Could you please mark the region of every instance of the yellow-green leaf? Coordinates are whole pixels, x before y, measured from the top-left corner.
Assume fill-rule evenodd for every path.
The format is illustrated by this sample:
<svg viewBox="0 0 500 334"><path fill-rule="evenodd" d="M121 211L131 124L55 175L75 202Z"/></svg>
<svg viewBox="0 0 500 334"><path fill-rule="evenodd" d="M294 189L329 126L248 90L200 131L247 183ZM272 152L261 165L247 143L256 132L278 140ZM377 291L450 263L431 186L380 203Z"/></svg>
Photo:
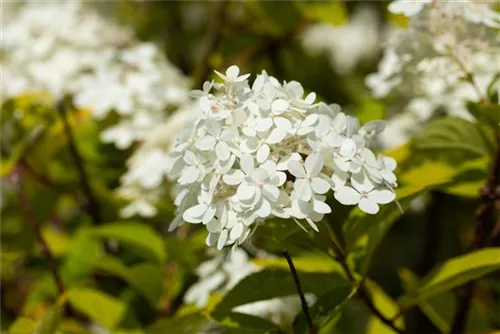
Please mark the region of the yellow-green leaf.
<svg viewBox="0 0 500 334"><path fill-rule="evenodd" d="M137 251L141 255L159 262L164 262L166 258L166 254L164 242L161 236L151 227L143 223L125 222L116 222L110 223L97 227L93 230L94 235L108 239L112 239L124 245L128 245L132 249Z"/></svg>
<svg viewBox="0 0 500 334"><path fill-rule="evenodd" d="M77 310L81 312L96 322L109 328L114 328L119 323L123 316L127 306L121 301L113 297L93 289L80 287L70 288L68 292L69 303Z"/></svg>
<svg viewBox="0 0 500 334"><path fill-rule="evenodd" d="M393 300L374 282L370 280L366 280L366 286L372 299L374 305L386 318L390 319L397 315L400 311L398 304ZM380 319L375 316L372 316L368 324L367 333L379 334L390 333L395 333L395 331L388 326L381 322ZM394 323L399 329L404 329L404 321L402 317L399 317Z"/></svg>
<svg viewBox="0 0 500 334"><path fill-rule="evenodd" d="M479 278L495 270L500 269L500 247L494 248L492 247L470 253L465 255L450 259L437 267L422 280L417 288L403 296L399 301L400 305L405 306L412 305L436 295L440 293L454 288L472 280Z"/></svg>

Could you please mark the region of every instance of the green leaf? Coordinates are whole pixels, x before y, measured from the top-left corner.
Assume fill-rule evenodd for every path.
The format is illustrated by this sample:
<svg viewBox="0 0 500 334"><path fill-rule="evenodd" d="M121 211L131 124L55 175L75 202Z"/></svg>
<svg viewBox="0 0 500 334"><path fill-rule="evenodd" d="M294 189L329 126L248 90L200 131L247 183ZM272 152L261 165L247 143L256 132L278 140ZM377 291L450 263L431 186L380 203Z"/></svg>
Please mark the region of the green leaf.
<svg viewBox="0 0 500 334"><path fill-rule="evenodd" d="M305 2L294 2L299 9L303 12L304 17L313 22L326 23L333 25L341 25L345 23L348 15L347 10L343 1L307 1Z"/></svg>
<svg viewBox="0 0 500 334"><path fill-rule="evenodd" d="M107 272L121 278L134 288L140 293L154 306L162 295L164 286L163 284L164 274L158 265L146 263L138 264L128 268L121 263L120 260L110 256L100 258L95 264L95 268L102 271Z"/></svg>
<svg viewBox="0 0 500 334"><path fill-rule="evenodd" d="M487 248L485 249L476 251L465 255L450 259L437 267L422 280L417 288L400 298L399 303L404 307L418 303L433 296L461 285L471 280L477 279L500 268L500 248Z"/></svg>
<svg viewBox="0 0 500 334"><path fill-rule="evenodd" d="M457 117L448 117L434 121L422 130L418 136L416 136L413 142L413 147L418 150L431 151L458 151L466 154L470 156L478 156L487 155L490 149L490 144L485 136L484 131L478 125Z"/></svg>
<svg viewBox="0 0 500 334"><path fill-rule="evenodd" d="M162 238L154 229L147 225L142 223L126 222L116 222L112 223L108 223L102 226L97 227L93 229L93 234L102 238L113 239L123 244L131 247L131 249L136 250L139 254L151 259L155 260L161 263L165 261L166 257L165 245Z"/></svg>
<svg viewBox="0 0 500 334"><path fill-rule="evenodd" d="M20 334L33 333L36 329L36 322L33 320L29 318L25 317L18 317L14 322L9 328L9 334Z"/></svg>
<svg viewBox="0 0 500 334"><path fill-rule="evenodd" d="M326 332L330 332L329 327L333 326L335 321L340 315L345 304L353 294L354 290L352 285L342 285L322 295L314 304L310 309L310 313L314 324L320 331L320 333ZM303 313L300 313L295 322L294 327L294 332L299 333L307 333L307 324L306 319Z"/></svg>
<svg viewBox="0 0 500 334"><path fill-rule="evenodd" d="M10 174L21 158L25 151L28 145L27 142L23 140L15 145L10 155L6 158L2 153L2 159L0 159L0 177L5 177Z"/></svg>
<svg viewBox="0 0 500 334"><path fill-rule="evenodd" d="M65 304L67 299L66 296L61 296L58 300L47 312L42 319L37 325L35 332L36 334L55 333L59 326L63 313Z"/></svg>
<svg viewBox="0 0 500 334"><path fill-rule="evenodd" d="M258 331L260 333L279 332L280 328L269 320L259 317L251 315L235 312L230 312L217 322L222 326L232 328L234 331L234 328L238 328L238 333L242 331L248 330L250 332L254 332Z"/></svg>
<svg viewBox="0 0 500 334"><path fill-rule="evenodd" d="M294 256L293 261L297 270L303 272L319 272L323 273L334 272L342 272L342 267L336 262L326 255L315 253L304 253L297 256ZM257 258L252 260L253 263L260 267L267 268L279 268L288 270L288 264L285 258Z"/></svg>
<svg viewBox="0 0 500 334"><path fill-rule="evenodd" d="M210 325L210 321L203 315L199 313L193 313L182 316L175 316L159 322L155 324L146 330L146 334L171 333L177 333L179 334L184 333L189 334L196 333L200 333L204 332L204 328L208 327Z"/></svg>
<svg viewBox="0 0 500 334"><path fill-rule="evenodd" d="M372 301L374 305L386 318L390 319L397 315L400 311L398 304L387 295L374 281L370 280L366 280L366 286L369 293ZM379 334L382 333L394 333L396 332L382 322L381 322L379 318L375 316L372 316L368 324L367 333ZM399 317L394 323L399 329L404 329L404 321L402 317Z"/></svg>
<svg viewBox="0 0 500 334"><path fill-rule="evenodd" d="M69 302L75 309L89 317L91 319L109 328L114 328L120 321L126 310L126 305L121 301L113 297L93 289L80 287L74 287L67 291Z"/></svg>
<svg viewBox="0 0 500 334"><path fill-rule="evenodd" d="M219 304L215 308L212 315L215 319L220 319L227 315L234 307L253 302L292 295L296 295L297 291L293 278L289 270L275 269L265 269L261 271L248 276L239 282L232 290L227 293ZM335 287L347 286L351 285L342 276L331 273L310 273L298 272L304 293L313 293L319 296Z"/></svg>
<svg viewBox="0 0 500 334"><path fill-rule="evenodd" d="M470 102L467 105L469 112L480 122L494 129L498 128L500 121L500 104L489 104Z"/></svg>
<svg viewBox="0 0 500 334"><path fill-rule="evenodd" d="M455 313L456 295L452 291L447 291L425 300L419 302L418 305L421 310L436 327L443 333L449 333ZM480 332L488 330L488 323L485 317L484 311L480 307L477 300L473 300L468 318L466 332ZM419 281L418 277L408 269L404 268L398 271L403 284L405 291L410 291L414 290L418 287Z"/></svg>

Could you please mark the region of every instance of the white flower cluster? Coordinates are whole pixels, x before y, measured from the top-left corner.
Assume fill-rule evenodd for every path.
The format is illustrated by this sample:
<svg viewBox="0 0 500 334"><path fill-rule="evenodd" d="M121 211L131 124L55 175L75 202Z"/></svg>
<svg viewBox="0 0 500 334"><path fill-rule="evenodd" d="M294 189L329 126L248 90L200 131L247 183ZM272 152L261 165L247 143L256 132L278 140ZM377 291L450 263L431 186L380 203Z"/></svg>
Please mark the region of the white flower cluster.
<svg viewBox="0 0 500 334"><path fill-rule="evenodd" d="M247 254L242 249L236 249L234 253L229 257L225 254L219 253L211 259L200 264L196 269L196 273L199 278L197 283L193 284L187 291L184 297L184 301L189 304L195 304L202 308L206 306L212 293L217 292L226 292L231 290L235 286L244 278L253 273L260 271L261 268L251 262ZM237 306L233 311L260 317L267 319L281 326L289 326L300 311L300 298L296 295L270 299ZM310 306L316 301L315 296L307 293L306 298Z"/></svg>
<svg viewBox="0 0 500 334"><path fill-rule="evenodd" d="M240 75L238 66L230 66L225 74L217 73L224 83L205 82L203 91L196 91L195 95L199 97L200 116L180 134L169 158L169 175L177 180L178 190L174 203L177 207L177 215L170 227L172 229L186 222L205 225L209 233L206 241L208 245L216 245L220 249L227 245L237 246L243 242L257 223L272 217L304 219L317 231L316 223L332 210L325 201L327 193L333 188L335 198L342 204L359 206L361 210L371 214L377 213L381 204L389 203L395 199L393 188L396 184L396 178L393 172L396 166L395 160L382 156L376 157L367 146L372 138L384 129L381 121L372 122L360 128L358 120L340 112L337 105L329 106L323 103L315 103L316 94L312 93L304 97L304 90L300 83L294 81L281 83L263 71L250 86L248 80L249 74Z"/></svg>
<svg viewBox="0 0 500 334"><path fill-rule="evenodd" d="M329 59L332 67L338 74L345 75L352 72L358 65L364 61L374 59L380 47L381 34L380 33L380 24L374 7L363 5L356 9L347 23L341 26L335 26L325 23L315 24L310 27L302 34L301 39L305 51L314 55L325 53Z"/></svg>
<svg viewBox="0 0 500 334"><path fill-rule="evenodd" d="M127 171L121 178L121 184L117 191L120 196L130 202L119 212L122 217L127 218L137 215L144 217L150 217L155 216L158 212L156 205L165 194L166 189L165 185L168 174L168 153L172 147L176 137L188 123L195 117L196 113L195 104L185 104L173 114L165 121L154 127L152 127L141 143L134 152L127 162Z"/></svg>
<svg viewBox="0 0 500 334"><path fill-rule="evenodd" d="M188 82L173 65L169 63L154 44L138 42L129 30L103 18L81 1L55 2L29 2L16 5L11 11L16 15L2 22L2 37L1 86L3 94L2 98L10 98L26 92L48 92L57 100L66 95L73 95L75 105L80 108L89 108L96 119L103 119L111 110L123 117L119 124L102 133L102 141L115 143L119 148L126 148L133 142L144 137L151 128L164 119L164 109L176 106L188 100Z"/></svg>
<svg viewBox="0 0 500 334"><path fill-rule="evenodd" d="M366 82L376 97L396 97L400 100L406 100L406 115L398 117L394 126L397 135L404 140L408 136L400 133L402 129L414 129L421 123L430 119L439 111L443 111L447 114L472 119L466 108L466 101L480 101L486 96L488 87L500 69L500 14L489 8L489 4L478 1L416 1L396 0L389 5L389 11L407 16L409 21L409 28L396 31L388 41L378 72L368 76ZM393 131L387 131L384 135L390 135L394 140ZM394 144L399 144L392 140L385 140Z"/></svg>

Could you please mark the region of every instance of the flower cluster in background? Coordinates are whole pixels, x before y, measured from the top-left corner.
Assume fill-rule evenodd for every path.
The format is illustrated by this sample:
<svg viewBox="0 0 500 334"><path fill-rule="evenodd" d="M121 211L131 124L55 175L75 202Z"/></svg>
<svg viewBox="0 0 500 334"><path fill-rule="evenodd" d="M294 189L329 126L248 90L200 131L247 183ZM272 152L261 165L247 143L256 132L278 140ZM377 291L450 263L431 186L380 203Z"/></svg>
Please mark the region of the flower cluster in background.
<svg viewBox="0 0 500 334"><path fill-rule="evenodd" d="M325 53L330 61L332 68L341 75L345 75L354 71L357 66L364 61L371 60L376 57L382 37L379 20L376 12L372 6L366 5L356 9L346 24L339 26L334 26L327 23L315 24L308 28L301 36L301 40L305 50L314 55Z"/></svg>
<svg viewBox="0 0 500 334"><path fill-rule="evenodd" d="M215 292L228 292L244 278L253 273L260 271L260 267L251 262L245 251L241 249L236 249L234 253L229 257L223 253L219 253L209 260L201 263L195 270L199 280L189 288L184 297L184 301L189 304L196 304L201 308L207 306L211 294ZM296 295L260 301L238 306L232 310L235 312L247 314L264 318L273 322L278 325L287 327L291 325L295 317L300 311L300 298ZM310 306L316 301L315 296L307 293L306 298ZM263 254L258 257L270 257Z"/></svg>
<svg viewBox="0 0 500 334"><path fill-rule="evenodd" d="M104 119L112 110L121 116L119 123L105 130L100 137L103 141L113 143L120 149L128 148L134 141L143 139L152 127L165 119L165 110L177 107L188 100L188 81L163 55L155 44L137 41L130 30L102 17L98 13L79 1L49 3L31 2L18 4L10 10L16 15L2 23L2 79L1 84L4 99L28 92L49 92L57 101L67 95L72 96L76 107L90 109L95 119Z"/></svg>
<svg viewBox="0 0 500 334"><path fill-rule="evenodd" d="M249 74L240 75L238 66L230 66L224 74L216 72L223 79L223 83L204 82L203 91L196 91L195 95L199 98L200 116L180 134L169 157L169 176L176 179L178 188L175 200L177 215L171 225L172 229L186 222L205 225L209 233L206 241L208 245L216 245L220 249L228 244L236 246L244 241L257 223L271 217L304 219L317 231L316 223L332 210L326 202L326 194L332 189L336 199L342 204L359 206L361 210L371 214L377 213L381 204L389 203L396 197L392 188L397 184L393 171L397 165L393 159L381 156L377 158L368 147L369 143L384 127L381 121L370 122L361 128L358 120L340 112L337 105L329 106L323 103L315 103L316 96L313 92L304 97L304 88L296 81L281 83L275 78L268 75L265 71L258 75L251 86L248 81Z"/></svg>
<svg viewBox="0 0 500 334"><path fill-rule="evenodd" d="M397 97L406 99L406 105L397 107L406 111L404 115L398 115L390 126L391 130L386 132L387 138L382 137L387 145L395 146L407 140L409 130L415 130L418 124L429 120L439 112L470 119L472 118L465 105L466 101L482 101L486 95L488 87L496 73L500 72L500 14L490 9L489 4L475 1L426 1L416 2L399 0L391 3L388 10L395 14L403 14L409 18L408 28L395 31L387 42L384 56L380 63L378 72L367 77L366 82L376 97Z"/></svg>

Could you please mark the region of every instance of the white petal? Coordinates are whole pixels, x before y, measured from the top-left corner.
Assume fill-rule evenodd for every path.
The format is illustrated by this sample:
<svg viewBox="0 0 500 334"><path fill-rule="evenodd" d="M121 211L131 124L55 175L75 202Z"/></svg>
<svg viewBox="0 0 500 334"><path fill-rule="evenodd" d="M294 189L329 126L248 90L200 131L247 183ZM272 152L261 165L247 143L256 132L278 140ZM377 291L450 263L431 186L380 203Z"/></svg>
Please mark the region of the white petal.
<svg viewBox="0 0 500 334"><path fill-rule="evenodd" d="M204 224L208 224L214 217L216 212L216 208L212 206L208 206L206 211L204 215L203 214L202 223Z"/></svg>
<svg viewBox="0 0 500 334"><path fill-rule="evenodd" d="M269 177L269 173L264 169L259 167L254 170L251 175L252 180L253 180L258 183L261 182L262 182L268 178Z"/></svg>
<svg viewBox="0 0 500 334"><path fill-rule="evenodd" d="M354 141L351 139L347 138L343 140L340 147L339 154L343 157L348 158L353 157L356 151L356 145Z"/></svg>
<svg viewBox="0 0 500 334"><path fill-rule="evenodd" d="M235 240L239 238L242 234L244 230L244 225L241 223L237 223L231 230L229 238L232 240Z"/></svg>
<svg viewBox="0 0 500 334"><path fill-rule="evenodd" d="M266 140L267 143L272 144L276 144L280 142L286 137L287 133L284 129L280 128L274 128L269 135Z"/></svg>
<svg viewBox="0 0 500 334"><path fill-rule="evenodd" d="M206 135L197 139L195 144L196 148L197 148L204 151L213 149L216 143L216 139L212 136Z"/></svg>
<svg viewBox="0 0 500 334"><path fill-rule="evenodd" d="M303 164L296 160L289 160L288 163L287 167L291 174L298 178L305 178L307 175L305 170Z"/></svg>
<svg viewBox="0 0 500 334"><path fill-rule="evenodd" d="M373 200L369 198L362 198L359 202L359 204L358 205L361 210L369 214L375 214L379 211L379 207L377 203Z"/></svg>
<svg viewBox="0 0 500 334"><path fill-rule="evenodd" d="M199 169L194 166L188 166L188 167L184 169L181 176L178 180L179 184L191 184L197 181L198 178L200 173Z"/></svg>
<svg viewBox="0 0 500 334"><path fill-rule="evenodd" d="M277 202L278 198L280 194L278 187L272 185L266 184L264 184L262 188L263 190L263 195L268 199L273 202Z"/></svg>
<svg viewBox="0 0 500 334"><path fill-rule="evenodd" d="M312 177L318 175L321 171L323 167L323 157L316 153L312 153L306 158L305 163L305 168L309 177Z"/></svg>
<svg viewBox="0 0 500 334"><path fill-rule="evenodd" d="M209 246L209 247L214 245L218 239L219 235L219 233L209 233L205 241L207 246Z"/></svg>
<svg viewBox="0 0 500 334"><path fill-rule="evenodd" d="M264 218L268 217L271 213L271 207L270 203L266 200L262 200L260 208L256 212L259 217Z"/></svg>
<svg viewBox="0 0 500 334"><path fill-rule="evenodd" d="M310 200L312 196L312 192L310 184L308 180L306 179L296 179L294 183L294 189L297 193L298 198L299 198L303 201L308 201Z"/></svg>
<svg viewBox="0 0 500 334"><path fill-rule="evenodd" d="M308 217L307 216L306 220L311 227L317 232L319 232L319 230L315 223Z"/></svg>
<svg viewBox="0 0 500 334"><path fill-rule="evenodd" d="M217 247L220 251L225 245L228 237L228 232L225 228L220 234L217 243Z"/></svg>
<svg viewBox="0 0 500 334"><path fill-rule="evenodd" d="M288 119L281 117L275 117L274 120L274 122L277 128L283 129L285 131L289 131L292 129L292 125L290 121Z"/></svg>
<svg viewBox="0 0 500 334"><path fill-rule="evenodd" d="M352 186L359 192L369 192L373 190L374 186L372 182L369 179L364 172L363 172L356 174L352 175L351 180Z"/></svg>
<svg viewBox="0 0 500 334"><path fill-rule="evenodd" d="M313 210L318 213L323 214L327 214L331 212L331 207L330 209L329 205L324 202L317 199L313 199Z"/></svg>
<svg viewBox="0 0 500 334"><path fill-rule="evenodd" d="M325 194L329 190L331 186L329 182L319 177L316 177L311 179L311 187L315 193L320 194Z"/></svg>
<svg viewBox="0 0 500 334"><path fill-rule="evenodd" d="M240 150L245 153L252 153L254 152L258 149L260 144L260 140L258 138L254 137L250 137L243 140L240 144Z"/></svg>
<svg viewBox="0 0 500 334"><path fill-rule="evenodd" d="M241 168L245 174L246 173L249 176L254 169L254 161L252 156L245 154L241 156L240 160L240 164Z"/></svg>
<svg viewBox="0 0 500 334"><path fill-rule="evenodd" d="M198 204L186 210L183 214L183 218L186 222L193 223L200 223L202 220L203 215L204 215L208 207L204 204Z"/></svg>
<svg viewBox="0 0 500 334"><path fill-rule="evenodd" d="M197 161L196 156L193 152L189 151L186 151L183 157L183 159L187 164L192 165L196 165Z"/></svg>
<svg viewBox="0 0 500 334"><path fill-rule="evenodd" d="M395 198L396 196L394 192L386 189L382 189L384 190L375 190L371 191L368 195L368 198L374 200L376 203L385 204L392 202Z"/></svg>
<svg viewBox="0 0 500 334"><path fill-rule="evenodd" d="M310 105L310 104L314 103L314 102L316 99L316 94L314 92L310 92L312 93L309 93L305 99L305 102Z"/></svg>
<svg viewBox="0 0 500 334"><path fill-rule="evenodd" d="M226 184L231 185L235 185L240 184L243 180L245 176L245 174L240 170L233 170L228 173L224 175L223 176L223 180Z"/></svg>
<svg viewBox="0 0 500 334"><path fill-rule="evenodd" d="M383 163L385 167L385 169L390 170L388 171L392 171L397 167L397 163L396 160L390 157L385 157L384 155L383 159Z"/></svg>
<svg viewBox="0 0 500 334"><path fill-rule="evenodd" d="M302 127L309 127L313 125L318 119L318 114L310 114L302 121L301 126Z"/></svg>
<svg viewBox="0 0 500 334"><path fill-rule="evenodd" d="M266 131L270 129L272 127L273 123L272 119L270 118L264 118L258 120L255 125L255 129L260 132Z"/></svg>
<svg viewBox="0 0 500 334"><path fill-rule="evenodd" d="M370 149L366 148L364 148L361 152L361 154L364 160L365 164L369 166L376 167L377 165L377 160L374 154Z"/></svg>
<svg viewBox="0 0 500 334"><path fill-rule="evenodd" d="M334 194L335 199L341 203L341 204L348 205L353 205L359 203L361 196L359 192L358 192L354 189L348 186L344 186L336 190Z"/></svg>
<svg viewBox="0 0 500 334"><path fill-rule="evenodd" d="M240 71L238 66L234 65L231 65L226 71L226 75L229 79L233 80L237 78Z"/></svg>
<svg viewBox="0 0 500 334"><path fill-rule="evenodd" d="M219 141L216 146L216 151L217 157L221 160L225 161L229 159L230 153L229 146L224 142Z"/></svg>
<svg viewBox="0 0 500 334"><path fill-rule="evenodd" d="M289 108L289 102L285 100L281 99L277 99L279 100L275 100L271 105L271 109L273 113L279 113L283 112Z"/></svg>
<svg viewBox="0 0 500 334"><path fill-rule="evenodd" d="M256 188L246 183L241 183L238 187L237 191L237 195L240 200L247 201L253 198L255 194L256 190Z"/></svg>
<svg viewBox="0 0 500 334"><path fill-rule="evenodd" d="M221 225L219 220L215 218L211 219L206 226L207 230L211 233L214 233L219 232L220 228L221 230Z"/></svg>
<svg viewBox="0 0 500 334"><path fill-rule="evenodd" d="M258 149L257 154L257 161L260 163L266 161L269 156L270 152L270 147L266 144L264 144Z"/></svg>

